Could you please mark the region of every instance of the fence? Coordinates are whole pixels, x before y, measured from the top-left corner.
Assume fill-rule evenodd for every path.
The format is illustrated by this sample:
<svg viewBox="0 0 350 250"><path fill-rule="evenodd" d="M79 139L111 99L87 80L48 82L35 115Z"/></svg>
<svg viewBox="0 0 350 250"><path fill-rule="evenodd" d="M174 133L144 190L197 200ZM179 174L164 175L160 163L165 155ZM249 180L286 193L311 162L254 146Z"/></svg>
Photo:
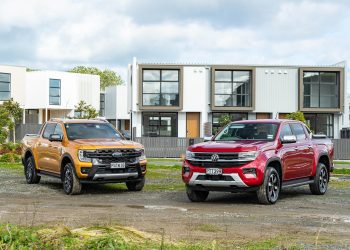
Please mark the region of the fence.
<svg viewBox="0 0 350 250"><path fill-rule="evenodd" d="M190 142L195 144L204 141L200 138L191 139L187 138L165 137L139 137L134 140L144 145L145 149L146 156L152 158L177 158L181 157L181 155L185 154L187 148L190 144Z"/></svg>
<svg viewBox="0 0 350 250"><path fill-rule="evenodd" d="M17 124L16 127L15 135L16 139L16 142L20 142L26 134L37 134L39 131L42 125L40 124ZM10 137L11 142L13 140L13 136L11 132Z"/></svg>
<svg viewBox="0 0 350 250"><path fill-rule="evenodd" d="M334 149L334 159L339 160L350 160L350 139L333 139Z"/></svg>

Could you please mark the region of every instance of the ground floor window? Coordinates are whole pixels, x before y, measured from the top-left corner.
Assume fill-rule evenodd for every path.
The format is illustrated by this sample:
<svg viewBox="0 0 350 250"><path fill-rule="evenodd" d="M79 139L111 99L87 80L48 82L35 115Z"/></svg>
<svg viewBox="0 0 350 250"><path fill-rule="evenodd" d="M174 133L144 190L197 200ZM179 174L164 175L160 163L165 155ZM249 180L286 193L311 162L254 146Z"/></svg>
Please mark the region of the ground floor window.
<svg viewBox="0 0 350 250"><path fill-rule="evenodd" d="M39 120L39 110L35 109L26 109L25 112L25 123L34 124L38 124Z"/></svg>
<svg viewBox="0 0 350 250"><path fill-rule="evenodd" d="M173 113L151 112L144 112L142 115L142 134L143 136L152 137L177 137L178 135L178 131L177 127L178 121L178 117L177 113Z"/></svg>
<svg viewBox="0 0 350 250"><path fill-rule="evenodd" d="M212 113L212 134L215 135L219 130L222 126L222 120L226 119L225 118L225 117L229 117L230 121L248 120L248 114L246 113L241 113L223 112L219 112L217 113Z"/></svg>
<svg viewBox="0 0 350 250"><path fill-rule="evenodd" d="M304 113L304 114L306 121L313 133L318 134L324 134L331 138L335 137L334 136L334 118L333 114L316 114Z"/></svg>

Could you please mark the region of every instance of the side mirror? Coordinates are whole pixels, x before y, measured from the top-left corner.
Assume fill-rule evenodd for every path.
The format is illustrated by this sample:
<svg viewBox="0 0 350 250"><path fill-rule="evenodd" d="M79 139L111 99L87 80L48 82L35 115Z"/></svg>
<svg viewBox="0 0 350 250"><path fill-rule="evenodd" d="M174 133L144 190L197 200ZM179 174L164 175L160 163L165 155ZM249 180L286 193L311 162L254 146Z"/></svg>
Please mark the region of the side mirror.
<svg viewBox="0 0 350 250"><path fill-rule="evenodd" d="M52 141L50 142L55 141L62 141L62 139L63 139L61 135L57 134L51 134L49 137L49 141Z"/></svg>
<svg viewBox="0 0 350 250"><path fill-rule="evenodd" d="M204 137L204 142L212 141L212 140L214 136L210 136L208 137Z"/></svg>
<svg viewBox="0 0 350 250"><path fill-rule="evenodd" d="M312 139L325 139L328 137L326 135L322 134L312 134Z"/></svg>
<svg viewBox="0 0 350 250"><path fill-rule="evenodd" d="M123 135L126 140L130 140L132 138L128 135L125 134Z"/></svg>
<svg viewBox="0 0 350 250"><path fill-rule="evenodd" d="M295 143L297 141L296 136L292 135L286 135L282 137L281 140L281 141L283 144L288 143Z"/></svg>

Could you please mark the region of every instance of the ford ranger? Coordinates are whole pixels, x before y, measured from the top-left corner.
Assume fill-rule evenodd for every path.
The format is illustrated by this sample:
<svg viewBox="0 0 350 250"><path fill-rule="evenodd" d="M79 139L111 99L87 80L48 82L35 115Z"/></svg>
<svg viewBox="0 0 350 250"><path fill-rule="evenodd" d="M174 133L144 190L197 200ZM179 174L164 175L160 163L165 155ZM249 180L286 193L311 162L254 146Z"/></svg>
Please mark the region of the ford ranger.
<svg viewBox="0 0 350 250"><path fill-rule="evenodd" d="M259 202L263 204L274 204L278 199L282 188L304 185L309 185L312 194L321 195L326 194L330 173L333 169L333 157L334 151L332 142L323 135L313 135L307 127L301 122L289 120L269 120L249 120L234 122L227 125L215 136L210 141L190 146L187 151L182 170L182 178L186 185L186 190L189 200L196 202L205 201L210 191L226 191L230 192L243 191L255 191Z"/></svg>
<svg viewBox="0 0 350 250"><path fill-rule="evenodd" d="M137 143L125 140L121 134L109 123L105 121L97 119L81 120L83 119L69 119L65 120L57 119L52 119L43 125L38 135L26 135L23 140L22 162L24 166L24 172L27 183L31 184L38 183L42 175L47 175L59 178L63 183L63 189L66 194L77 194L81 192L83 183L114 183L125 182L127 187L131 191L141 191L145 183L146 165L147 163L143 146Z"/></svg>

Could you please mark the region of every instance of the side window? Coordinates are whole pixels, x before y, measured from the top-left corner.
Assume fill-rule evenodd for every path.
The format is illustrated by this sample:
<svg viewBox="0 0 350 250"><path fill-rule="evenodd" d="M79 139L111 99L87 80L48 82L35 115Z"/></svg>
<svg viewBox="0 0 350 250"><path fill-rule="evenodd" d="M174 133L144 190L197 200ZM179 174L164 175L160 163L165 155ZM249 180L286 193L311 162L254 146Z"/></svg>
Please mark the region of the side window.
<svg viewBox="0 0 350 250"><path fill-rule="evenodd" d="M280 138L282 138L284 136L289 135L293 135L292 131L289 124L287 124L283 125L283 126L280 133Z"/></svg>
<svg viewBox="0 0 350 250"><path fill-rule="evenodd" d="M46 125L44 130L43 137L44 138L48 139L51 134L53 134L56 126L56 123L47 123L47 125Z"/></svg>
<svg viewBox="0 0 350 250"><path fill-rule="evenodd" d="M56 126L53 134L57 134L61 135L62 138L63 136L62 126L59 124L56 125Z"/></svg>
<svg viewBox="0 0 350 250"><path fill-rule="evenodd" d="M300 124L296 123L292 123L291 126L292 129L295 136L296 136L297 140L305 140L306 138L305 132L303 126Z"/></svg>

